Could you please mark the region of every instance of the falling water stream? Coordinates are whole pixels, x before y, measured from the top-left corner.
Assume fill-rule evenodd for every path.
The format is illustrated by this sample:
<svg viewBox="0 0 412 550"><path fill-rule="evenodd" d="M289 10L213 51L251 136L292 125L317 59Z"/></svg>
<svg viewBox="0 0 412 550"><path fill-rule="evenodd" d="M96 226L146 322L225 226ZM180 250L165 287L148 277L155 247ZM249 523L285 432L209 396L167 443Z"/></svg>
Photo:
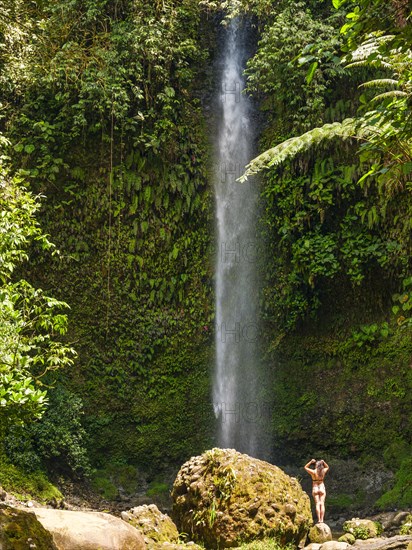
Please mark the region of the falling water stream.
<svg viewBox="0 0 412 550"><path fill-rule="evenodd" d="M215 188L217 253L216 258L216 359L213 390L214 411L218 421L218 446L225 448L233 448L254 456L261 456L262 403L259 392L258 319L258 283L256 271L256 264L258 257L258 244L256 238L257 203L258 193L256 182L240 183L236 181L253 155L254 130L251 116L253 111L248 97L242 93L244 86L243 70L247 54L245 50L245 36L247 31L234 19L226 29L225 43L221 63L221 86L218 100L220 112L217 131Z"/></svg>

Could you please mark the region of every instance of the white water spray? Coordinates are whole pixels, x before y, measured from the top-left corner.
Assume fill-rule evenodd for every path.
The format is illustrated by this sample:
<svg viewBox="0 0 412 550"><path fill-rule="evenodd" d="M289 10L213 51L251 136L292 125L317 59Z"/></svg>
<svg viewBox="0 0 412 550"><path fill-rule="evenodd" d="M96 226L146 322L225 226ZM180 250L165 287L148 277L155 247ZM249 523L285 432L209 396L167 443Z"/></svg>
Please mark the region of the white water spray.
<svg viewBox="0 0 412 550"><path fill-rule="evenodd" d="M218 420L218 446L226 448L233 448L254 456L262 455L260 447L262 416L262 403L259 396L258 319L258 287L256 273L258 254L256 234L257 205L258 193L256 182L240 183L236 181L253 155L253 132L250 101L242 91L244 87L243 72L245 57L244 34L237 21L232 21L228 27L222 63L220 103L221 115L219 119L216 156L217 164L215 187L217 239L216 274L216 361L214 377L213 396L215 414Z"/></svg>

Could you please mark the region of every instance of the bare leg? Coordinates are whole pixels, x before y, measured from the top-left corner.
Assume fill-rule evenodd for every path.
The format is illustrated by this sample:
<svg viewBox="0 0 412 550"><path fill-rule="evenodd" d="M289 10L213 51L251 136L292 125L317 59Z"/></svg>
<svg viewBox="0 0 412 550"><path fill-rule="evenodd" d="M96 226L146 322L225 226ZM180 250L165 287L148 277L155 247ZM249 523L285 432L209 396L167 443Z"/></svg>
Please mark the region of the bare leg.
<svg viewBox="0 0 412 550"><path fill-rule="evenodd" d="M325 494L321 494L323 495L319 495L319 508L320 522L324 522L325 508Z"/></svg>
<svg viewBox="0 0 412 550"><path fill-rule="evenodd" d="M315 504L317 517L318 518L318 522L320 522L322 521L321 517L321 499L319 494L318 494L313 495L313 496Z"/></svg>

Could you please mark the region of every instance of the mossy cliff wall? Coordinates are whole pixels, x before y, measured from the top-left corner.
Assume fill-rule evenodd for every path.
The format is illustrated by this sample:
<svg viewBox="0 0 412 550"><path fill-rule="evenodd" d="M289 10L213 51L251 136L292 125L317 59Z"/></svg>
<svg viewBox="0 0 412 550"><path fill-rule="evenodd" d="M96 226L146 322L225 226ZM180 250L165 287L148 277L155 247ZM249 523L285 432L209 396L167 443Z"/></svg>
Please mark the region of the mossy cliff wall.
<svg viewBox="0 0 412 550"><path fill-rule="evenodd" d="M13 146L13 163L35 192L44 194L41 224L61 252L58 258L33 258L25 268L27 277L70 304L70 330L67 337L79 353L74 367L58 376L57 383L67 387L84 401L84 414L82 418L88 436L87 447L94 467L131 464L152 475L172 464L177 466L190 455L210 446L214 418L210 395L209 369L213 359L213 301L212 230L213 204L210 194L209 133L201 101L214 93L211 82L215 22L204 14L196 1L153 3L129 1L90 2L59 2L54 6L40 6L25 15L34 35L25 37L27 47L42 63L26 60L28 76L9 71L9 133ZM46 34L51 47L44 49L35 36ZM56 377L51 374L47 382L55 385Z"/></svg>
<svg viewBox="0 0 412 550"><path fill-rule="evenodd" d="M342 458L365 457L382 459L384 451L400 440L411 442L411 396L408 390L412 383L411 361L412 351L411 332L398 333L379 342L367 343L360 346L349 336L321 331L312 325L311 330L285 338L276 353L274 368L276 372L274 390L275 400L273 421L275 454L283 462L326 453Z"/></svg>
<svg viewBox="0 0 412 550"><path fill-rule="evenodd" d="M303 324L277 342L276 350L269 351L267 359L274 370L272 433L274 462L285 466L293 475L302 476L304 489L310 491L309 477L304 473L303 466L311 457L326 459L331 468L328 478L328 505L331 512L350 508L354 512L379 507L410 506L412 501L410 470L411 461L412 367L412 333L410 329L399 330L393 326L389 333L381 329L382 323L367 324L367 304L359 300L355 312L353 307L342 308L340 301L346 302L345 296L337 292L329 299L335 308L323 308L318 319ZM370 299L379 292L378 285L368 289Z"/></svg>

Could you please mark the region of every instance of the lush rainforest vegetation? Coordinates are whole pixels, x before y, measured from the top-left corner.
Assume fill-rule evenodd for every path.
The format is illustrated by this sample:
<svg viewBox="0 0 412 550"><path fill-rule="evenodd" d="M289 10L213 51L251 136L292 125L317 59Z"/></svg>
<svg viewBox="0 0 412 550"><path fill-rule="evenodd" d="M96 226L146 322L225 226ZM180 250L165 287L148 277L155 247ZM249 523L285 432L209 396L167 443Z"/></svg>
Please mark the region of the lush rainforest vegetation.
<svg viewBox="0 0 412 550"><path fill-rule="evenodd" d="M87 483L107 498L138 491L143 479L151 483L149 492L161 491L183 461L213 445L214 423L210 377L214 354L214 263L212 138L217 115L213 109L222 30L233 16L248 22L253 53L246 66L247 89L257 107L261 154L248 165L243 179L259 172L261 191L260 237L266 253L260 257L262 333L259 338L264 360L273 373L274 406L269 428L275 464L298 465L313 453L388 469L395 476L378 501L379 506L412 506L412 118L412 37L409 2L405 0L287 0L153 0L34 0L0 0L1 215L0 220L0 485L36 495L50 489L45 478Z"/></svg>

